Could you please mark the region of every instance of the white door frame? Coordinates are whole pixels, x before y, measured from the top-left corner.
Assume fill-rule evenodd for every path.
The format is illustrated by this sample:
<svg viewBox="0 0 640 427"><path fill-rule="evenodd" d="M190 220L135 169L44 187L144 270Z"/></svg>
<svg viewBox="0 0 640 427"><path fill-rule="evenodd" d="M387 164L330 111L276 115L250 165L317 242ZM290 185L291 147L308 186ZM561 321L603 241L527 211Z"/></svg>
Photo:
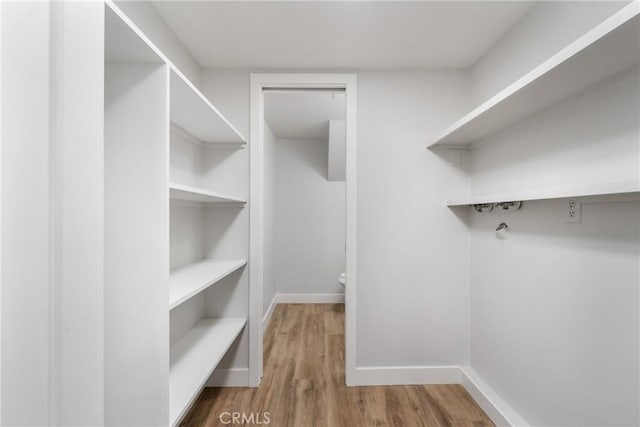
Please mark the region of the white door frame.
<svg viewBox="0 0 640 427"><path fill-rule="evenodd" d="M249 201L250 217L250 237L249 272L250 278L249 331L249 385L254 387L260 385L263 364L262 307L264 244L264 96L264 89L285 88L289 89L334 88L344 89L346 96L346 201L346 275L348 283L345 289L345 378L347 385L354 385L356 365L356 337L355 333L356 309L356 245L357 241L356 188L356 88L357 78L355 74L323 74L253 73L250 80L250 197Z"/></svg>

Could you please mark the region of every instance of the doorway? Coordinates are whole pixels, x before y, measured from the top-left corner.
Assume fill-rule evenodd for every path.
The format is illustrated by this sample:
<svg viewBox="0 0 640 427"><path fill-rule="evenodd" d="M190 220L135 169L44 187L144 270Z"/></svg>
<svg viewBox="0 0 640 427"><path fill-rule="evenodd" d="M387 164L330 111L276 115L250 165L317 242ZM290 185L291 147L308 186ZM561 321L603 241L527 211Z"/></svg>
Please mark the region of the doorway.
<svg viewBox="0 0 640 427"><path fill-rule="evenodd" d="M269 302L264 302L265 268L265 261L268 249L265 244L267 240L265 218L269 213L265 207L274 200L267 200L268 192L265 183L265 160L270 155L265 149L265 92L301 92L320 91L337 94L344 97L344 162L345 262L347 282L344 293L345 305L345 383L352 386L355 370L355 333L356 253L356 121L356 76L352 74L251 74L251 124L250 157L251 174L250 215L250 356L249 366L251 386L257 386L261 383L263 364L263 309ZM327 169L327 180L330 173ZM335 281L337 287L338 276Z"/></svg>

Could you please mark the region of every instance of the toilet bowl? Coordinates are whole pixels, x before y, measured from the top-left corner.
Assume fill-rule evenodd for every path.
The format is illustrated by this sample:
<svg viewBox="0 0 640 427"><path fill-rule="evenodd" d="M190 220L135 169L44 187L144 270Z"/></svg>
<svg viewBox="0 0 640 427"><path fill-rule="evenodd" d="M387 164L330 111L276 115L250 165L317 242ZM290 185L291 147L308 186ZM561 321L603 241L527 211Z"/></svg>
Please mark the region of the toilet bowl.
<svg viewBox="0 0 640 427"><path fill-rule="evenodd" d="M340 274L338 280L339 284L343 290L345 288L346 280L346 273L342 272L344 273Z"/></svg>

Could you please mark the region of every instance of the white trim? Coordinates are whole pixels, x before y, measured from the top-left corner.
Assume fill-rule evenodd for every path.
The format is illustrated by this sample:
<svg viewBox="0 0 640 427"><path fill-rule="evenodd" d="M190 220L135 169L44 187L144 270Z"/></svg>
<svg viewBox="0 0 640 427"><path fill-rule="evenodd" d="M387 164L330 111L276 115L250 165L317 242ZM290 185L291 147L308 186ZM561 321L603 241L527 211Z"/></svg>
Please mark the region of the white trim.
<svg viewBox="0 0 640 427"><path fill-rule="evenodd" d="M3 242L2 215L2 200L3 196L2 185L2 161L1 163L2 155L2 149L3 145L2 140L2 102L0 102L0 242ZM2 381L2 365L3 367L2 358L2 325L2 289L4 289L2 278L2 244L0 244L0 384L4 384ZM3 67L0 66L0 100L2 100L2 71ZM2 419L2 387L0 386L0 422ZM2 26L2 2L0 2L0 31ZM0 43L0 65L2 61L2 43Z"/></svg>
<svg viewBox="0 0 640 427"><path fill-rule="evenodd" d="M249 146L250 154L250 255L249 259L250 275L249 377L251 386L259 386L262 374L262 338L260 317L262 301L264 236L263 223L264 201L263 156L264 118L264 98L263 89L268 88L340 88L345 90L346 107L346 272L349 282L345 296L345 377L347 385L359 385L354 381L356 366L356 303L357 273L356 269L357 217L356 129L356 92L357 78L356 74L312 74L252 73L250 79L250 139Z"/></svg>
<svg viewBox="0 0 640 427"><path fill-rule="evenodd" d="M497 426L530 426L527 422L489 387L475 372L471 367L460 367L460 382L478 404Z"/></svg>
<svg viewBox="0 0 640 427"><path fill-rule="evenodd" d="M271 320L274 311L277 304L277 294L274 294L274 295L266 312L263 317L262 322L262 330L263 334Z"/></svg>
<svg viewBox="0 0 640 427"><path fill-rule="evenodd" d="M231 368L229 369L216 369L205 383L205 387L247 387L249 384L249 368Z"/></svg>
<svg viewBox="0 0 640 427"><path fill-rule="evenodd" d="M356 367L355 372L354 379L357 384L361 386L388 385L414 385L437 384L460 384L460 370L459 366L384 366Z"/></svg>
<svg viewBox="0 0 640 427"><path fill-rule="evenodd" d="M498 427L506 426L513 427L529 427L528 423L496 394L470 367L450 366L408 366L404 367L358 367L355 371L354 379L361 385L366 386L454 384L460 384L467 390L474 400ZM231 369L216 369L206 383L205 387L240 387L247 386L249 379L249 370L245 368L233 368ZM277 306L278 294L272 301L270 308ZM265 315L265 327L271 318Z"/></svg>
<svg viewBox="0 0 640 427"><path fill-rule="evenodd" d="M341 293L326 293L322 294L320 293L316 294L306 293L279 293L273 298L277 298L277 304L319 304L340 303L344 303L346 297Z"/></svg>
<svg viewBox="0 0 640 427"><path fill-rule="evenodd" d="M528 427L529 425L520 415L503 400L479 377L471 367L453 366L395 366L388 367L384 366L356 367L353 379L360 386L418 385L445 384L461 384L469 393L474 400L497 426L520 427Z"/></svg>

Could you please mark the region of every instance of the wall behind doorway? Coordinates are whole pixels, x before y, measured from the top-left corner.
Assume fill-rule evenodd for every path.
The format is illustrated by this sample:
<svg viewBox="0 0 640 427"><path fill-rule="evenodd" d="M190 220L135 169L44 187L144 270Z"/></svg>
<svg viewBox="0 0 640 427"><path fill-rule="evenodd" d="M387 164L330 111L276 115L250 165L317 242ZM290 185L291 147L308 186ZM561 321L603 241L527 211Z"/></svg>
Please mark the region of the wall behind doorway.
<svg viewBox="0 0 640 427"><path fill-rule="evenodd" d="M282 294L322 294L343 292L338 283L338 276L345 271L345 183L327 181L328 140L295 140L277 139L275 143L275 266L276 292Z"/></svg>

